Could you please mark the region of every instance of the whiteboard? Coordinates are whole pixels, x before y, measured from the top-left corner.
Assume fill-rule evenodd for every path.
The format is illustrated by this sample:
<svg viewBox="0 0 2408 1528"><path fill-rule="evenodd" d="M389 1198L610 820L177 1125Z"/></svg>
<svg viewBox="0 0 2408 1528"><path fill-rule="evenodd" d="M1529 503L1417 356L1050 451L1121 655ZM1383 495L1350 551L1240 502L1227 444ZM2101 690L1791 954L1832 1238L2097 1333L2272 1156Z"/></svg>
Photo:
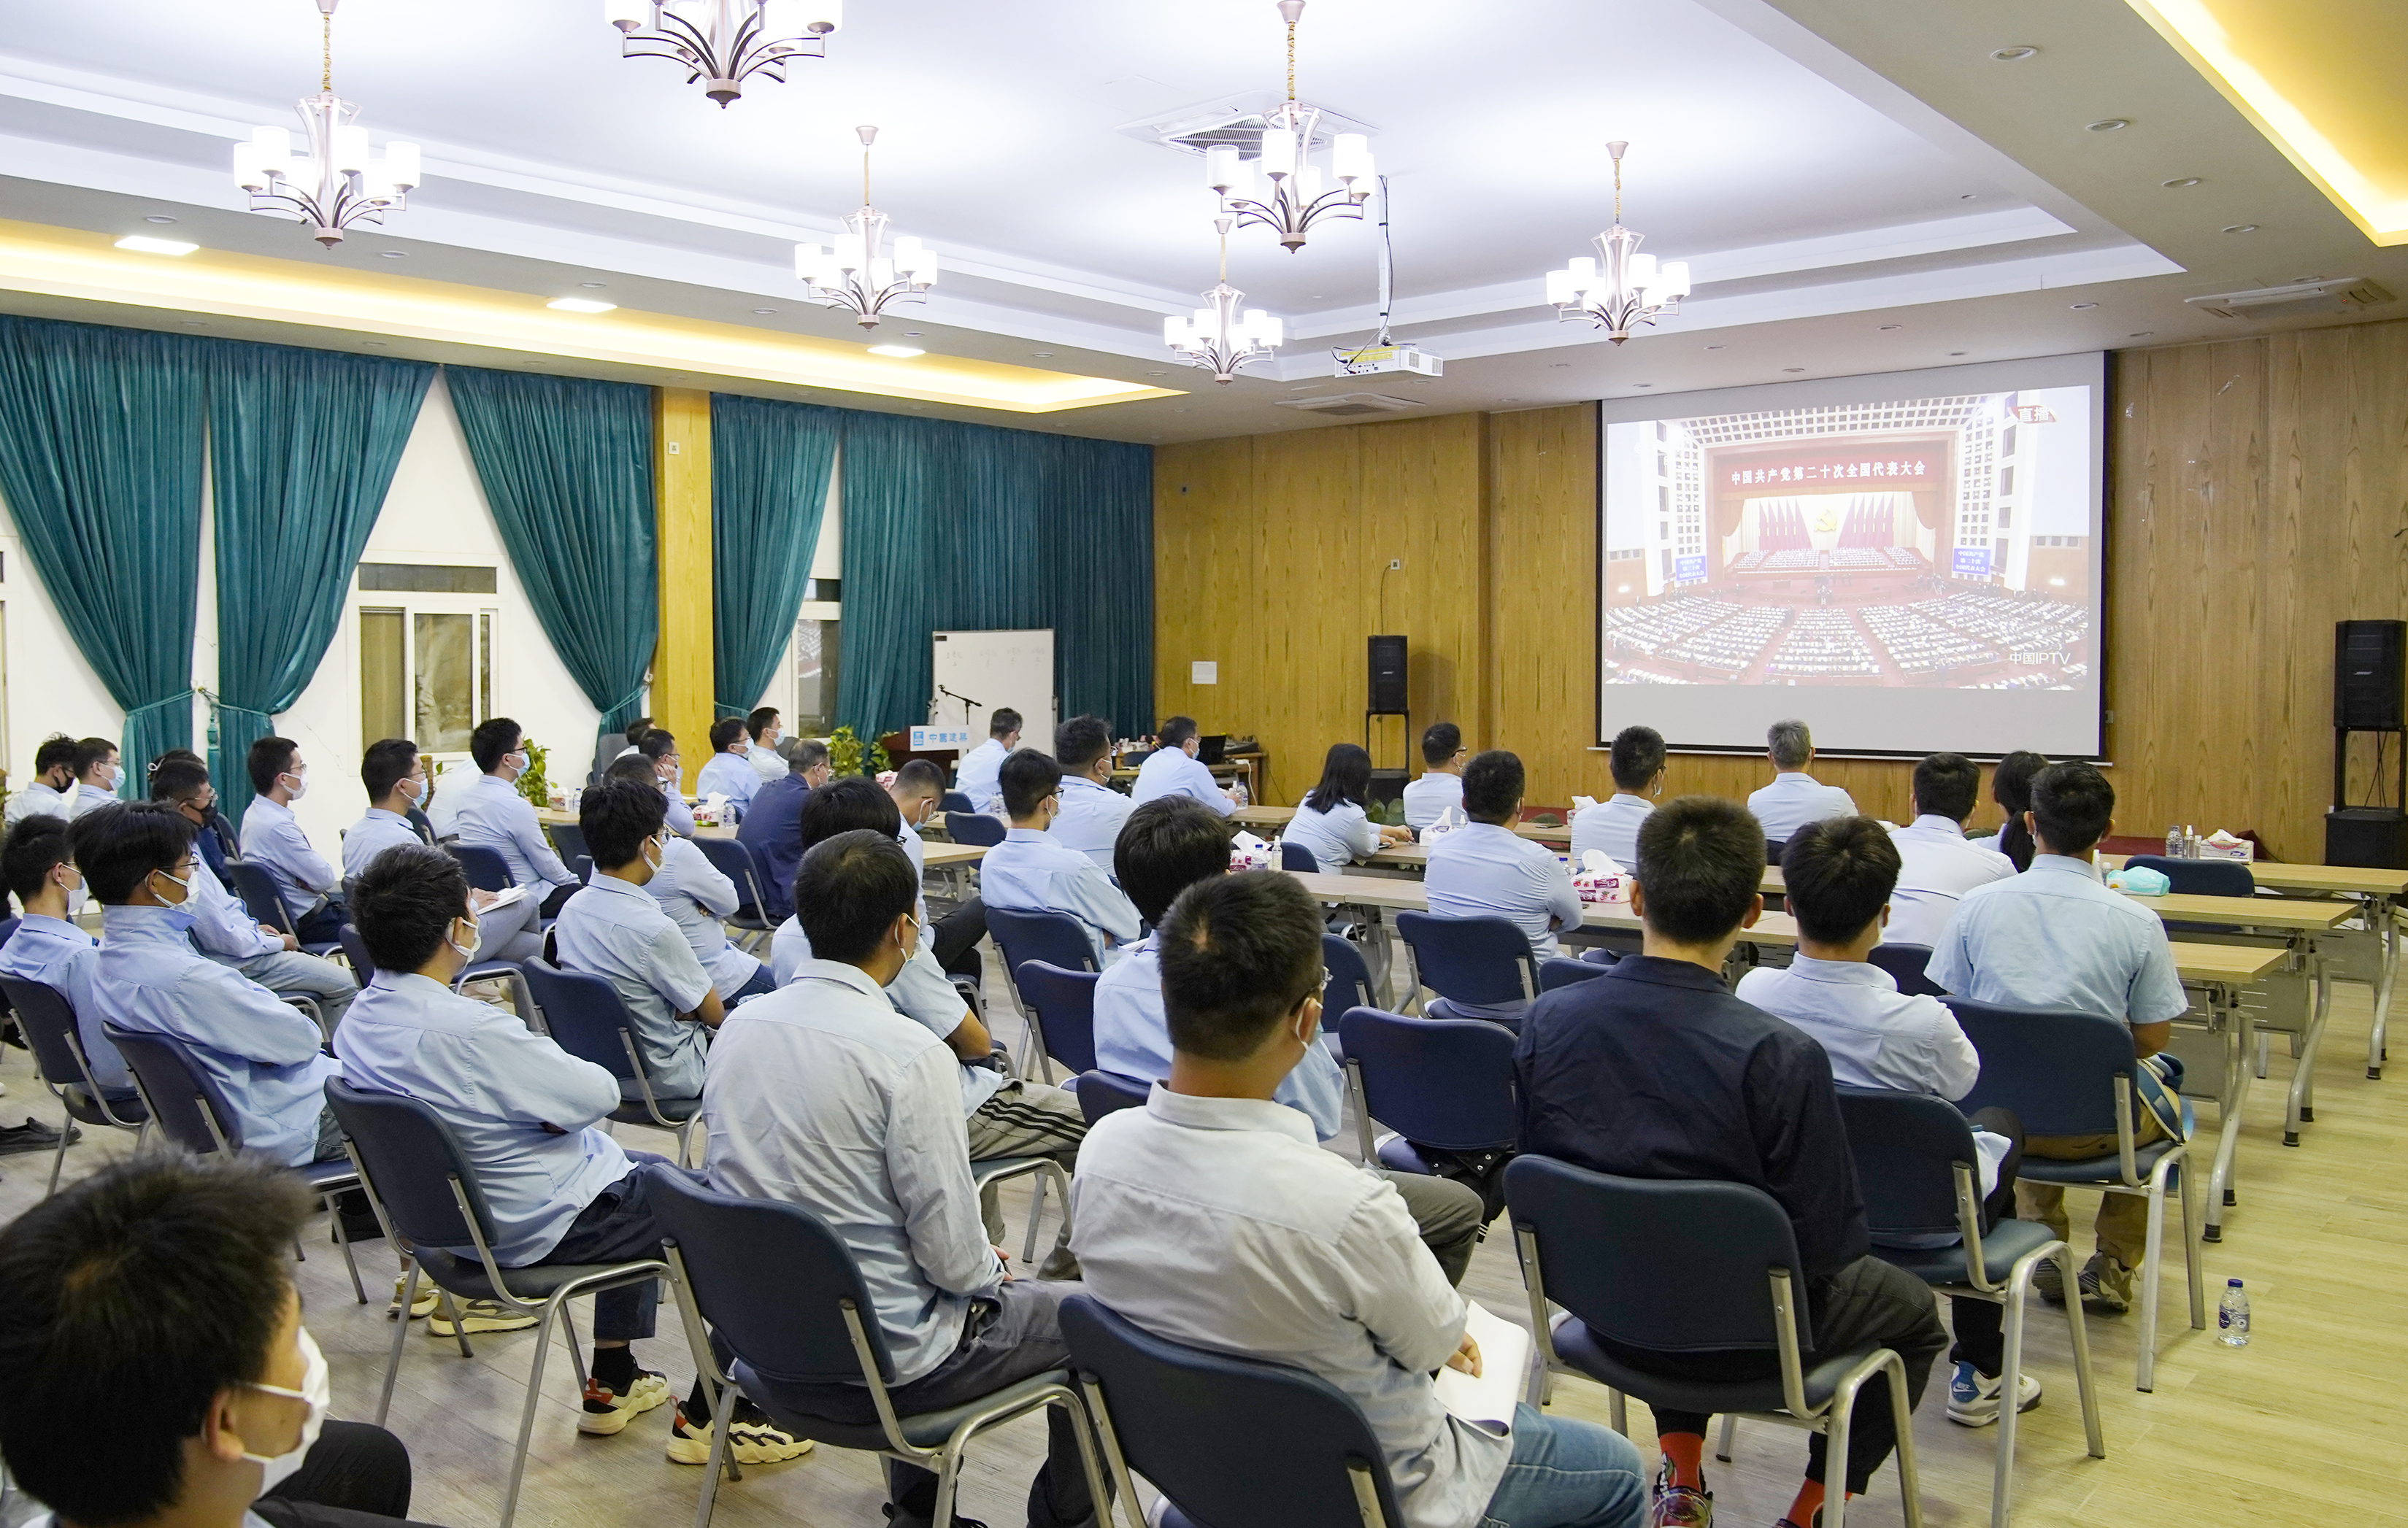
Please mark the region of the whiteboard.
<svg viewBox="0 0 2408 1528"><path fill-rule="evenodd" d="M1059 715L1054 688L1054 635L1052 629L991 631L939 631L932 634L932 690L927 718L931 725L968 725L974 739L985 739L994 709L1008 707L1023 714L1024 744L1051 752ZM968 697L969 706L953 696Z"/></svg>

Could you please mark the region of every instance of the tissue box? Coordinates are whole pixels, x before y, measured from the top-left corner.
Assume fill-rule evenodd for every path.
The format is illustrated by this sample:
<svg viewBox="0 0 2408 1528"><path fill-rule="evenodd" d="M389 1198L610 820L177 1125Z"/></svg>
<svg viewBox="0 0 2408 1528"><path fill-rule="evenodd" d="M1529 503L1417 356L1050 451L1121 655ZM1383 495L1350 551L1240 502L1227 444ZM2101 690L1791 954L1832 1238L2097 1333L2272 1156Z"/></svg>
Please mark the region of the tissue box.
<svg viewBox="0 0 2408 1528"><path fill-rule="evenodd" d="M1279 867L1281 859L1280 851L1274 843L1267 842L1250 833L1240 832L1232 839L1230 867L1232 871Z"/></svg>
<svg viewBox="0 0 2408 1528"><path fill-rule="evenodd" d="M1573 875L1571 878L1576 893L1583 903L1589 904L1626 901L1628 896L1628 878L1619 873L1598 873L1584 870Z"/></svg>
<svg viewBox="0 0 2408 1528"><path fill-rule="evenodd" d="M2198 858L2233 861L2245 864L2254 862L2254 842L2219 833L2198 840L2196 852Z"/></svg>

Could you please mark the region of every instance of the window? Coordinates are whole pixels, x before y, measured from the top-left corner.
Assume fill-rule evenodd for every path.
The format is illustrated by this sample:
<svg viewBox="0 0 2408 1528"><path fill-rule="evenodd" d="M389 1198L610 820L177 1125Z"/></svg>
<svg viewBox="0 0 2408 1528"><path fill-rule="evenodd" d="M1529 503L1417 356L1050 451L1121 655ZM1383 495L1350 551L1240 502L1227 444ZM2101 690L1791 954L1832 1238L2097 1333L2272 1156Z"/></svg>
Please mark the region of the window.
<svg viewBox="0 0 2408 1528"><path fill-rule="evenodd" d="M362 600L358 607L362 747L384 737L414 738L422 751L439 758L466 755L473 727L494 713L494 681L496 608L477 595L494 593L497 571L490 567L361 564L362 593L388 597Z"/></svg>
<svg viewBox="0 0 2408 1528"><path fill-rule="evenodd" d="M2010 529L2013 523L2013 505L2003 504L1998 507L1995 518L1996 527L2000 529Z"/></svg>
<svg viewBox="0 0 2408 1528"><path fill-rule="evenodd" d="M362 592L476 593L490 594L496 593L497 579L496 568L487 565L404 564L362 563L358 567L359 588Z"/></svg>
<svg viewBox="0 0 2408 1528"><path fill-rule="evenodd" d="M2003 498L2013 493L2014 485L2014 466L2010 464L2000 466L1998 492L1999 495Z"/></svg>
<svg viewBox="0 0 2408 1528"><path fill-rule="evenodd" d="M794 701L789 726L794 735L823 737L834 730L840 658L840 623L838 619L806 616L796 621L794 639Z"/></svg>

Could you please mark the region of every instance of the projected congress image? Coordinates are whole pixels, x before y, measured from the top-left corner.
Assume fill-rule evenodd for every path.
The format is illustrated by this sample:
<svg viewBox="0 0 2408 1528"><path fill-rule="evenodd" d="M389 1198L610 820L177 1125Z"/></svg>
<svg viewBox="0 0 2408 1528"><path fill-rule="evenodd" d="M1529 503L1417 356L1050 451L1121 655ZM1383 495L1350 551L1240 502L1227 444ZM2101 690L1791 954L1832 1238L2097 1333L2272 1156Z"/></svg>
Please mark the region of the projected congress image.
<svg viewBox="0 0 2408 1528"><path fill-rule="evenodd" d="M1609 423L1606 430L1600 678L1602 685L1704 685L2040 690L2089 689L2094 681L2092 389L2074 386Z"/></svg>

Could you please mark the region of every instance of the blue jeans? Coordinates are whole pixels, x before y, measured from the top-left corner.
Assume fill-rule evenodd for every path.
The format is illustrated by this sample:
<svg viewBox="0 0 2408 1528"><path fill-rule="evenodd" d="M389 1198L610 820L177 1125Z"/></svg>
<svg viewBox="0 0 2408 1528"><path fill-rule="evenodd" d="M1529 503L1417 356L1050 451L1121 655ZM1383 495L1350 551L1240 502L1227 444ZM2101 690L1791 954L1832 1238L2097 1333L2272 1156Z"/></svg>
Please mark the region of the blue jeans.
<svg viewBox="0 0 2408 1528"><path fill-rule="evenodd" d="M766 964L759 965L752 977L741 987L725 1000L729 1006L752 996L767 994L777 990L775 979L770 967Z"/></svg>
<svg viewBox="0 0 2408 1528"><path fill-rule="evenodd" d="M1481 1519L1483 1528L1637 1528L1648 1512L1650 1494L1638 1450L1627 1438L1601 1425L1568 1417L1548 1416L1525 1405L1517 1406L1512 1430L1512 1457Z"/></svg>

